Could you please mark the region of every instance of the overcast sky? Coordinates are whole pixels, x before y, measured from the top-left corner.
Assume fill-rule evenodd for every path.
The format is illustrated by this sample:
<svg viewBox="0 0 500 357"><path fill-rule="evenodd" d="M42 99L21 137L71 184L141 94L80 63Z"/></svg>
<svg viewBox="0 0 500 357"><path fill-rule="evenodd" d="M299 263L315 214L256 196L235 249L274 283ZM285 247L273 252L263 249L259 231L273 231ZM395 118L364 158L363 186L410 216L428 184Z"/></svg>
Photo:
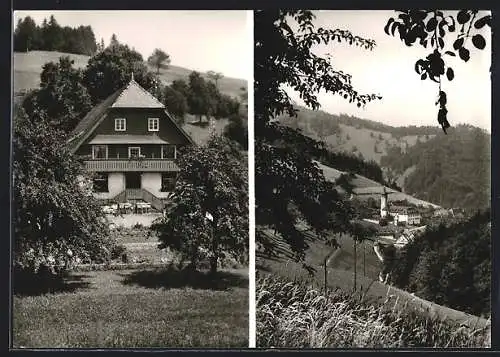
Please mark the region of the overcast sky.
<svg viewBox="0 0 500 357"><path fill-rule="evenodd" d="M315 23L317 27L346 29L357 35L375 40L377 45L373 51L364 50L359 47L336 43L328 46L320 46L314 50L319 54L332 53L335 68L351 74L353 84L359 92L381 94L384 99L367 104L365 109L358 109L356 105L342 99L325 94L320 96L322 110L332 113L345 113L395 126L417 125L437 125L437 109L435 102L437 98L438 84L427 80L423 82L413 69L416 60L430 53L418 44L408 48L399 38L386 35L383 29L388 19L395 15L394 11L374 11L346 10L344 11L324 11L316 12L317 18ZM483 51L476 50L470 42L465 46L471 50L471 59L466 63L457 58L451 58L449 64L454 68L455 78L451 83L445 78L442 85L448 96L448 119L452 125L459 123L468 123L491 131L491 83L489 70L491 61L491 36L489 27L485 26L485 36L488 45ZM301 102L297 95L293 95L294 100Z"/></svg>
<svg viewBox="0 0 500 357"><path fill-rule="evenodd" d="M15 11L14 16L14 27L19 18L29 15L39 24L46 18L53 14L60 25L74 27L85 25L91 25L98 43L102 37L107 46L113 33L117 35L118 40L136 49L146 59L152 52L157 47L162 49L170 55L172 64L200 71L212 70L222 72L225 76L248 79L249 68L252 62L247 25L247 11L125 11Z"/></svg>

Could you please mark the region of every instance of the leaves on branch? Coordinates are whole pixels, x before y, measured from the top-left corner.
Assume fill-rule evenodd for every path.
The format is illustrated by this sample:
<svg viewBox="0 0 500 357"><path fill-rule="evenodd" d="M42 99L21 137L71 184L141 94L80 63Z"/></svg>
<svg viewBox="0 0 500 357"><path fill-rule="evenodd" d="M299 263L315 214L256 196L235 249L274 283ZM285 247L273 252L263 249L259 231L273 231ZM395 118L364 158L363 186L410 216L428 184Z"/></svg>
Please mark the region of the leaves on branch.
<svg viewBox="0 0 500 357"><path fill-rule="evenodd" d="M442 10L397 10L398 17L389 19L384 29L386 33L394 35L393 29L398 28L400 40L410 47L420 37L419 44L425 48L430 44L434 51L424 59L418 59L415 64L415 70L422 80L428 79L441 84L440 77L446 74L447 79L451 81L455 75L453 70L443 61L443 55L455 57L457 51L460 59L466 62L470 59L470 50L463 46L468 38L472 36L472 43L476 49L483 50L486 46L486 42L482 34L470 34L473 23L475 29L480 29L491 22L491 15L484 16L474 22L479 10L460 10L456 16L445 16ZM448 125L446 118L447 113L445 108L438 113L438 120L445 130ZM447 34L455 32L457 22L461 27L456 39L448 42ZM445 48L451 43L454 51ZM445 73L445 66L448 68Z"/></svg>
<svg viewBox="0 0 500 357"><path fill-rule="evenodd" d="M464 47L462 47L458 50L459 52L459 56L463 61L467 62L470 58L470 51Z"/></svg>
<svg viewBox="0 0 500 357"><path fill-rule="evenodd" d="M472 37L472 42L475 47L482 50L483 49L485 48L486 44L486 42L484 38L481 34L477 34Z"/></svg>
<svg viewBox="0 0 500 357"><path fill-rule="evenodd" d="M319 108L318 93L323 90L333 95L337 94L359 106L381 97L376 95L358 93L351 84L351 76L335 68L328 57L320 57L313 52L313 47L320 43L342 42L370 50L376 45L373 40L364 39L345 30L317 28L313 25L314 15L310 10L267 10L254 12L255 30L255 134L256 138L255 151L256 224L270 226L286 240L300 260L305 247L304 234L296 229L297 219L304 220L321 238L330 230L344 231L349 224L350 209L335 190L333 184L326 181L321 170L312 161L311 151L319 149L321 143L306 137L296 130L272 123L272 119L283 114L293 117L298 112L285 89L285 86L297 92L308 107L314 110ZM396 28L391 22L385 27L386 32L394 32Z"/></svg>
<svg viewBox="0 0 500 357"><path fill-rule="evenodd" d="M450 67L448 67L446 74L447 77L449 81L452 81L454 77L454 72L452 68Z"/></svg>
<svg viewBox="0 0 500 357"><path fill-rule="evenodd" d="M438 100L435 104L439 104L438 118L438 122L441 126L445 134L447 133L446 131L450 126L450 125L447 119L447 114L448 112L446 107L447 99L446 93L444 91L440 91L439 94Z"/></svg>
<svg viewBox="0 0 500 357"><path fill-rule="evenodd" d="M487 25L491 27L491 15L487 15L479 19L474 23L474 26L476 29L480 29Z"/></svg>
<svg viewBox="0 0 500 357"><path fill-rule="evenodd" d="M463 46L464 42L464 38L458 38L458 39L454 41L453 46L454 49L457 50L458 50Z"/></svg>
<svg viewBox="0 0 500 357"><path fill-rule="evenodd" d="M458 12L457 17L457 22L462 25L468 22L471 16L469 12L466 10L462 10Z"/></svg>

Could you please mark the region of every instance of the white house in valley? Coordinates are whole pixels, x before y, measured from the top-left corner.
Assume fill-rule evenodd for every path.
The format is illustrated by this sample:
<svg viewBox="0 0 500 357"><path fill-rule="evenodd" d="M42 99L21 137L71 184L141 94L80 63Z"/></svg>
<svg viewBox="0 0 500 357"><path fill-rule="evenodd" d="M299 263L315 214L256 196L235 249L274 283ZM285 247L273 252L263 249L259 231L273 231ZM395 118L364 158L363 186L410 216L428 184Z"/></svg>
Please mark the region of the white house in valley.
<svg viewBox="0 0 500 357"><path fill-rule="evenodd" d="M84 117L73 131L68 143L72 151L84 159L84 164L87 171L94 173L92 193L95 197L110 202L144 201L160 211L174 186L179 169L175 162L178 155L178 147L195 144L190 137L173 119L163 104L138 84L132 77L131 81L95 107Z"/></svg>

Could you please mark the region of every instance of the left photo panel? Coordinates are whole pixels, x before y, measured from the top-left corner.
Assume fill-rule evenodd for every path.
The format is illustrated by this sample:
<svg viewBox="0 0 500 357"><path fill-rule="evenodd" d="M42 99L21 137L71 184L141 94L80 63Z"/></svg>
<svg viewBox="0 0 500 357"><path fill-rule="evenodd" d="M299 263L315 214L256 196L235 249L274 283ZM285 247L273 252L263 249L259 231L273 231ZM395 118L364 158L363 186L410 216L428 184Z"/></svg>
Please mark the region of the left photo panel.
<svg viewBox="0 0 500 357"><path fill-rule="evenodd" d="M246 11L17 11L13 11L12 96L12 136L11 341L11 348L244 348L249 346L249 268L248 109L248 87L253 71L253 36L248 22L253 20Z"/></svg>

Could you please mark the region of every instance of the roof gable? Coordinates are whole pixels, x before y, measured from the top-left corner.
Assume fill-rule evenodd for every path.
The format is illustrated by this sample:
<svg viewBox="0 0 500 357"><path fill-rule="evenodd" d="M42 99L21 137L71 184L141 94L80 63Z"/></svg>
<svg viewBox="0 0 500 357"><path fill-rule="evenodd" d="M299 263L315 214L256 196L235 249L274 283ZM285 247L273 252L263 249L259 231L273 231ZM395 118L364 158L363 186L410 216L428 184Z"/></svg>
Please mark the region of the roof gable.
<svg viewBox="0 0 500 357"><path fill-rule="evenodd" d="M127 86L115 100L111 107L116 108L165 108L165 106L160 102L151 94L143 88L136 82L132 79Z"/></svg>
<svg viewBox="0 0 500 357"><path fill-rule="evenodd" d="M149 109L156 108L161 108L169 120L173 123L175 128L186 138L188 142L195 145L193 140L173 118L164 105L160 102L152 95L144 89L132 78L128 85L119 89L87 113L85 117L80 121L70 135L68 142L70 148L74 153L100 124L107 115L110 108L145 108Z"/></svg>

